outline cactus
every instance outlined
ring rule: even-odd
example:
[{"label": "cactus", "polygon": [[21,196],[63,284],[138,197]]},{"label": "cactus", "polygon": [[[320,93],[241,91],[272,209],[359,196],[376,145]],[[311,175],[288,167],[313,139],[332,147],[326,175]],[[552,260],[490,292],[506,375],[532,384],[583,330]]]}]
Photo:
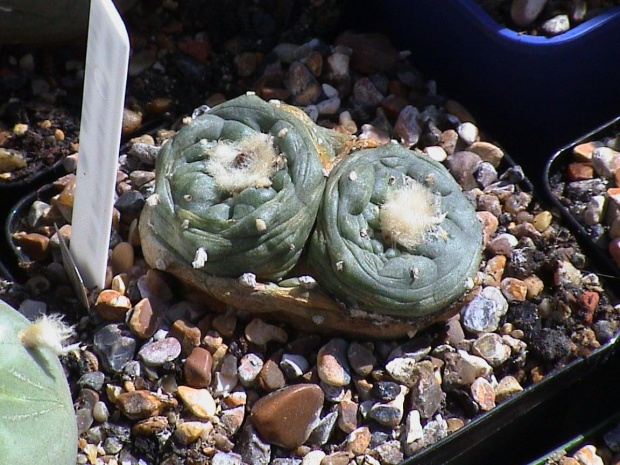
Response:
[{"label": "cactus", "polygon": [[148,232],[163,242],[187,265],[211,275],[237,277],[244,273],[253,273],[261,279],[279,279],[296,264],[313,226],[325,183],[323,164],[335,157],[333,142],[346,137],[315,125],[300,109],[277,103],[267,103],[257,97],[249,95],[240,97],[220,105],[195,119],[162,148],[157,161],[155,194],[150,198],[146,209],[153,210]]},{"label": "cactus", "polygon": [[318,216],[316,230],[311,239],[309,261],[321,286],[349,305],[391,316],[422,317],[438,312],[473,287],[473,278],[479,267],[482,247],[482,228],[474,209],[450,174],[443,166],[420,153],[413,152],[393,143],[374,149],[362,150],[341,161],[330,175]]},{"label": "cactus", "polygon": [[70,393],[63,369],[57,357],[59,352],[65,352],[61,342],[72,333],[58,318],[44,317],[33,324],[0,299],[0,463],[15,465],[51,464],[58,465],[72,465],[76,464],[77,444],[77,427]]}]

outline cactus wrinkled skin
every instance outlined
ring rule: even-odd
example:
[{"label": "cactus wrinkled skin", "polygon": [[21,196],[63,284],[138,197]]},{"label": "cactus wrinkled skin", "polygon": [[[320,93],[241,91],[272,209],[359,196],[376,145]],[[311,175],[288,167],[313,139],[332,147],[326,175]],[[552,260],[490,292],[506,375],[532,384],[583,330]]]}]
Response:
[{"label": "cactus wrinkled skin", "polygon": [[341,161],[330,174],[317,220],[317,226],[310,243],[309,261],[321,286],[348,305],[392,316],[419,317],[437,312],[459,298],[473,286],[473,278],[480,264],[482,245],[482,227],[473,207],[445,167],[425,156],[393,143],[378,148],[359,151]]},{"label": "cactus wrinkled skin", "polygon": [[[77,428],[71,396],[62,366],[55,352],[58,340],[53,340],[47,345],[40,337],[46,338],[51,335],[44,333],[49,329],[46,323],[41,327],[34,327],[34,333],[28,333],[31,323],[23,316],[0,299],[0,463],[9,465],[32,465],[39,464],[72,465],[76,464],[77,446]],[[26,330],[26,342],[19,336],[24,334]]]},{"label": "cactus wrinkled skin", "polygon": [[296,264],[313,226],[324,187],[323,162],[334,158],[334,142],[340,135],[315,125],[300,109],[283,104],[266,102],[248,94],[219,105],[193,120],[164,145],[157,159],[155,193],[145,208],[152,210],[150,233],[157,236],[189,266],[215,276],[237,277],[245,273],[252,273],[261,279],[277,279],[282,277]]}]

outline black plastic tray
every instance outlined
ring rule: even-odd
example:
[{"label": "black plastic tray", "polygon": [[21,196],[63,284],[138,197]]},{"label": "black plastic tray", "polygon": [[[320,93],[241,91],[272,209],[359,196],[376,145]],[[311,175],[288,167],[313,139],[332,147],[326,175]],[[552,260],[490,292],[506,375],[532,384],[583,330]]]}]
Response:
[{"label": "black plastic tray", "polygon": [[553,188],[550,181],[552,176],[565,173],[568,164],[574,161],[572,157],[572,151],[575,146],[590,141],[601,140],[613,133],[620,134],[620,117],[617,117],[583,136],[559,150],[548,160],[544,170],[544,191],[548,200],[560,213],[567,225],[577,238],[582,246],[596,261],[598,268],[612,276],[620,277],[620,268],[615,263],[606,249],[595,244],[587,230],[572,214],[569,210],[553,192]]}]

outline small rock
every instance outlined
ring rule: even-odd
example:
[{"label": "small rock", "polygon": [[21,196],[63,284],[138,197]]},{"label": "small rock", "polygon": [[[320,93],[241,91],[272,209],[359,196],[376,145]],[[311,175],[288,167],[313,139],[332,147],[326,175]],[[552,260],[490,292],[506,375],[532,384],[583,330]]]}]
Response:
[{"label": "small rock", "polygon": [[125,136],[129,135],[135,132],[139,128],[142,123],[142,113],[138,112],[125,108],[123,112],[122,129],[122,134]]},{"label": "small rock", "polygon": [[133,246],[127,242],[121,242],[115,246],[112,251],[111,262],[114,274],[117,275],[123,273],[127,273],[134,264],[135,259]]},{"label": "small rock", "polygon": [[292,354],[288,354],[284,353],[282,357],[280,364],[281,369],[287,377],[290,380],[298,378],[304,374],[309,368],[309,363],[306,358],[300,355]]},{"label": "small rock", "polygon": [[598,147],[593,151],[592,158],[592,165],[597,174],[606,178],[611,178],[620,166],[620,153],[608,147]]},{"label": "small rock", "polygon": [[183,373],[185,381],[190,387],[197,388],[206,388],[210,385],[212,376],[211,372],[212,368],[212,357],[209,351],[201,347],[194,347],[185,361],[183,367]]},{"label": "small rock", "polygon": [[401,449],[401,443],[396,440],[389,440],[391,441],[384,442],[378,446],[373,449],[377,454],[380,459],[382,464],[391,465],[398,465],[403,461],[404,457],[403,453]]},{"label": "small rock", "polygon": [[493,332],[498,329],[501,317],[508,311],[508,303],[500,290],[494,287],[487,286],[467,304],[461,309],[461,322],[467,330],[476,334],[483,333]]},{"label": "small rock", "polygon": [[570,30],[570,21],[568,15],[561,14],[549,19],[542,24],[541,28],[546,34],[550,36],[554,36]]},{"label": "small rock", "polygon": [[95,332],[93,342],[95,351],[99,356],[104,367],[108,370],[114,372],[120,372],[126,364],[133,359],[136,347],[136,341],[126,329],[121,324],[108,324]]},{"label": "small rock", "polygon": [[170,425],[166,416],[153,416],[137,422],[131,429],[131,433],[136,436],[146,436],[162,431]]},{"label": "small rock", "polygon": [[36,261],[44,261],[48,255],[50,240],[47,236],[37,233],[26,233],[20,232],[13,235],[13,237],[17,244],[25,255],[31,260]]},{"label": "small rock", "polygon": [[595,446],[591,445],[585,445],[575,452],[572,456],[582,465],[604,465],[603,459],[597,454],[597,450]]},{"label": "small rock", "polygon": [[470,388],[472,395],[473,399],[477,402],[481,410],[485,411],[489,411],[495,407],[495,391],[491,383],[484,378],[478,377],[472,384]]},{"label": "small rock", "polygon": [[220,416],[220,425],[224,427],[229,436],[233,436],[237,432],[241,426],[245,417],[245,406],[241,404],[241,406],[229,409],[222,412]]},{"label": "small rock", "polygon": [[195,325],[188,321],[183,319],[176,319],[172,325],[169,332],[169,336],[178,340],[182,349],[181,353],[185,356],[189,355],[194,348],[200,345],[202,337],[200,329]]},{"label": "small rock", "polygon": [[132,307],[130,299],[116,291],[109,289],[105,289],[99,293],[95,304],[95,308],[100,316],[107,321],[124,322],[127,313]]},{"label": "small rock", "polygon": [[423,429],[421,421],[420,411],[413,409],[408,412],[405,424],[404,440],[405,444],[412,444],[413,442],[423,438]]},{"label": "small rock", "polygon": [[213,318],[212,325],[213,329],[217,331],[224,337],[232,337],[235,331],[237,323],[237,317],[233,315],[225,314],[221,314]]},{"label": "small rock", "polygon": [[187,445],[192,443],[201,438],[206,439],[213,428],[211,422],[189,421],[185,421],[176,425],[174,435],[177,440],[183,444]]},{"label": "small rock", "polygon": [[370,393],[372,396],[374,398],[381,401],[389,401],[393,400],[400,394],[401,390],[400,385],[394,382],[388,381],[377,381],[373,386]]},{"label": "small rock", "polygon": [[250,386],[254,381],[261,371],[264,363],[262,359],[256,354],[252,353],[248,353],[241,358],[238,367],[238,374],[239,380],[243,386]]},{"label": "small rock", "polygon": [[422,130],[418,122],[419,112],[415,106],[407,105],[400,113],[395,123],[394,130],[394,135],[397,136],[405,147],[410,147],[417,144]]},{"label": "small rock", "polygon": [[344,399],[339,402],[338,407],[338,419],[337,423],[339,428],[346,433],[350,433],[354,431],[357,427],[357,422],[358,404],[348,399]]},{"label": "small rock", "polygon": [[367,426],[363,426],[352,431],[347,437],[346,442],[346,450],[356,455],[362,454],[368,447],[370,443],[371,439],[371,434],[369,429]]},{"label": "small rock", "polygon": [[526,27],[533,23],[542,11],[548,0],[513,0],[511,4],[511,8],[510,12],[511,18],[516,25],[520,27]]},{"label": "small rock", "polygon": [[444,370],[443,384],[446,389],[450,389],[454,387],[463,386],[468,386],[472,384],[477,377],[485,377],[492,373],[492,368],[483,358],[469,354],[460,349],[457,353],[447,353],[445,357],[446,364]]},{"label": "small rock", "polygon": [[523,390],[523,388],[520,384],[517,379],[510,375],[508,375],[502,378],[495,389],[495,398],[497,402],[502,402]]},{"label": "small rock", "polygon": [[150,298],[142,298],[134,307],[128,322],[129,329],[138,337],[142,339],[147,339],[153,336],[160,326],[163,319],[163,313],[159,305],[152,305]]},{"label": "small rock", "polygon": [[572,344],[569,337],[559,330],[550,328],[543,328],[542,330],[532,333],[529,338],[529,348],[533,354],[539,357],[543,360],[549,362],[561,359],[569,355],[571,351]]},{"label": "small rock", "polygon": [[257,383],[259,387],[265,391],[270,392],[275,391],[282,388],[286,385],[286,381],[282,372],[274,360],[269,359],[264,364],[257,378]]},{"label": "small rock", "polygon": [[321,450],[313,450],[304,455],[301,465],[322,465],[321,462],[326,456],[325,452]]},{"label": "small rock", "polygon": [[504,157],[504,152],[500,148],[493,144],[488,142],[482,141],[476,141],[471,144],[468,148],[468,150],[476,154],[480,157],[482,161],[488,162],[496,168],[498,168],[501,162]]},{"label": "small rock", "polygon": [[404,404],[406,388],[393,400],[386,403],[377,403],[372,406],[368,414],[368,416],[384,426],[395,427],[401,423],[404,413]]},{"label": "small rock", "polygon": [[305,65],[299,61],[295,61],[290,66],[284,78],[284,87],[291,92],[293,105],[304,106],[311,105],[317,101],[322,92],[322,89],[320,84]]},{"label": "small rock", "polygon": [[253,406],[251,411],[250,420],[261,436],[269,442],[290,449],[294,449],[304,443],[318,423],[324,400],[323,391],[315,384],[297,384],[280,389],[259,399]]},{"label": "small rock", "polygon": [[472,343],[472,353],[483,358],[493,367],[497,367],[509,359],[511,354],[511,350],[509,346],[504,343],[502,337],[496,333],[487,333],[481,335]]},{"label": "small rock", "polygon": [[479,136],[479,131],[477,126],[471,122],[464,122],[459,125],[456,130],[459,137],[466,145],[470,145],[475,143]]},{"label": "small rock", "polygon": [[482,160],[479,155],[469,151],[461,151],[450,154],[446,160],[446,166],[455,179],[459,184],[463,190],[470,190],[477,187],[477,182],[474,176],[474,174]]},{"label": "small rock", "polygon": [[487,247],[488,251],[496,255],[499,254],[503,255],[510,256],[514,247],[516,247],[518,243],[518,239],[512,234],[507,233],[503,233],[498,235],[489,242]]},{"label": "small rock", "polygon": [[120,394],[116,400],[116,403],[122,413],[128,418],[134,420],[138,420],[147,418],[151,416],[157,415],[164,409],[165,405],[156,395],[147,390],[138,390],[134,391],[126,392]]},{"label": "small rock", "polygon": [[[212,458],[211,465],[241,465],[244,463],[243,458],[239,454],[231,452],[225,452],[217,451]],[[251,462],[244,462],[247,463],[253,463]],[[265,462],[266,465],[269,462]]]},{"label": "small rock", "polygon": [[347,359],[348,343],[343,339],[337,338],[333,338],[319,350],[317,357],[317,370],[319,378],[327,384],[335,386],[345,386],[349,384],[351,380],[350,374],[350,370]]},{"label": "small rock", "polygon": [[502,293],[508,302],[521,302],[526,300],[527,296],[527,287],[525,283],[521,280],[516,278],[509,277],[501,280],[500,287]]},{"label": "small rock", "polygon": [[307,442],[312,445],[317,446],[321,446],[325,445],[328,441],[334,430],[337,422],[338,414],[336,411],[332,411],[319,420],[318,424],[316,426],[309,437]]},{"label": "small rock", "polygon": [[187,409],[195,416],[202,419],[210,419],[214,418],[216,411],[216,404],[210,392],[206,389],[197,389],[186,386],[179,386],[178,389],[177,394]]},{"label": "small rock", "polygon": [[431,418],[439,409],[445,397],[439,381],[435,375],[433,363],[426,360],[418,362],[412,371],[412,376],[410,390],[410,405],[419,412],[422,418]]},{"label": "small rock", "polygon": [[143,362],[147,365],[156,367],[172,361],[181,355],[181,346],[179,342],[176,338],[168,337],[164,339],[146,344],[139,350],[138,355]]}]

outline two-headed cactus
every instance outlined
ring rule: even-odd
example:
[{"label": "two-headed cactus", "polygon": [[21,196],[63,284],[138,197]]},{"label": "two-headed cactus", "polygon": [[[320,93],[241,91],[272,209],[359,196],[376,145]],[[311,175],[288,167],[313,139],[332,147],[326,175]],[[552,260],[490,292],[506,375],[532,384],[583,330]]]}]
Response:
[{"label": "two-headed cactus", "polygon": [[62,342],[71,332],[58,318],[44,317],[33,324],[0,299],[0,463],[8,465],[30,465],[39,464],[72,465],[76,464],[77,442],[77,428],[71,396],[62,365],[56,356],[63,350]]},{"label": "two-headed cactus", "polygon": [[[267,103],[255,96],[242,96],[216,107],[192,121],[163,146],[158,158],[155,193],[146,204],[139,223],[143,254],[150,266],[173,273],[181,280],[243,310],[275,313],[308,329],[339,330],[384,337],[411,333],[410,324],[418,328],[454,312],[450,305],[472,288],[481,257],[482,228],[474,209],[446,168],[422,154],[393,143],[378,147],[317,125],[298,109],[278,102]],[[311,236],[308,256],[301,254]]]}]

